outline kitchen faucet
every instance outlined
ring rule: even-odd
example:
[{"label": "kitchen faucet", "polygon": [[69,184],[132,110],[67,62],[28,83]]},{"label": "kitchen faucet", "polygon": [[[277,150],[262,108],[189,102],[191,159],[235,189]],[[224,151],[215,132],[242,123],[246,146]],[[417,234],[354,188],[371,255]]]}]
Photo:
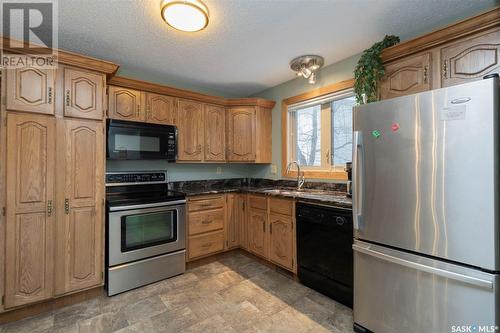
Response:
[{"label": "kitchen faucet", "polygon": [[301,190],[302,187],[305,181],[304,172],[302,171],[301,173],[300,164],[296,161],[293,161],[289,162],[286,169],[286,173],[290,173],[289,172],[293,164],[295,164],[297,167],[297,190]]}]

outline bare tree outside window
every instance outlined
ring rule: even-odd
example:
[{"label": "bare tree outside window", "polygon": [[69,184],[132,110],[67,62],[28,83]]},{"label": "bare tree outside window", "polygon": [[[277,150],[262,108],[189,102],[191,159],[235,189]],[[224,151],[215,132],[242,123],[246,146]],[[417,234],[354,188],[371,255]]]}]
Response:
[{"label": "bare tree outside window", "polygon": [[320,158],[321,152],[321,105],[315,106],[297,110],[296,113],[296,157],[301,166],[320,166],[321,162]]},{"label": "bare tree outside window", "polygon": [[344,165],[352,160],[352,109],[356,104],[355,97],[348,97],[340,100],[333,101],[331,106],[332,114],[332,136],[331,134],[333,151],[333,165]]}]

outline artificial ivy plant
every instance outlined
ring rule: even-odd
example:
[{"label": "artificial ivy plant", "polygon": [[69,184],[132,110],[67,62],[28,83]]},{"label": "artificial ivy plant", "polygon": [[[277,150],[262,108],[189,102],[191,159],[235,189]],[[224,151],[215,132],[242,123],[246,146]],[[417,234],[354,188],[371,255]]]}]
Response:
[{"label": "artificial ivy plant", "polygon": [[358,103],[363,103],[363,94],[365,94],[368,103],[377,101],[377,86],[378,82],[385,73],[384,67],[380,55],[383,49],[394,45],[400,42],[399,36],[390,35],[386,35],[382,41],[376,43],[370,48],[365,50],[362,54],[354,71],[355,81],[354,87],[356,98]]}]

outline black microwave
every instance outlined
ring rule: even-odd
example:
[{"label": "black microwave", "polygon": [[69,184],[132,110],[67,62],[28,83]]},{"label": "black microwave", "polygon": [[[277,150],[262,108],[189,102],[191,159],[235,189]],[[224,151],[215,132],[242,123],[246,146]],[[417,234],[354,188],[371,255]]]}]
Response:
[{"label": "black microwave", "polygon": [[177,128],[172,125],[162,125],[109,119],[107,121],[107,141],[106,158],[112,160],[146,160],[159,159],[173,161],[177,160]]}]

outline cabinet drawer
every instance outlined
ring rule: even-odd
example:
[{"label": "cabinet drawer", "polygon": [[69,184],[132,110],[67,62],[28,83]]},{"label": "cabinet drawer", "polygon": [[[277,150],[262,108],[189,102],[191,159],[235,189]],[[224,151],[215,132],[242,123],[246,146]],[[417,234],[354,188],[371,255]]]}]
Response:
[{"label": "cabinet drawer", "polygon": [[212,233],[189,237],[188,255],[190,259],[198,257],[203,256],[223,250],[224,246],[224,231],[217,231]]},{"label": "cabinet drawer", "polygon": [[198,197],[190,198],[188,202],[188,211],[190,212],[204,210],[208,210],[220,208],[224,207],[225,200],[223,195],[218,195],[216,196],[202,196]]},{"label": "cabinet drawer", "polygon": [[275,213],[284,214],[282,215],[292,216],[293,212],[293,208],[294,202],[293,200],[281,199],[273,198],[271,199],[270,200],[270,208],[271,212]]},{"label": "cabinet drawer", "polygon": [[250,196],[249,197],[249,205],[250,207],[264,210],[267,210],[267,197],[263,196],[256,196],[252,195]]},{"label": "cabinet drawer", "polygon": [[205,211],[193,212],[188,214],[189,228],[189,235],[193,235],[210,231],[218,230],[223,228],[224,224],[224,209],[220,208],[220,209],[209,211]]}]

